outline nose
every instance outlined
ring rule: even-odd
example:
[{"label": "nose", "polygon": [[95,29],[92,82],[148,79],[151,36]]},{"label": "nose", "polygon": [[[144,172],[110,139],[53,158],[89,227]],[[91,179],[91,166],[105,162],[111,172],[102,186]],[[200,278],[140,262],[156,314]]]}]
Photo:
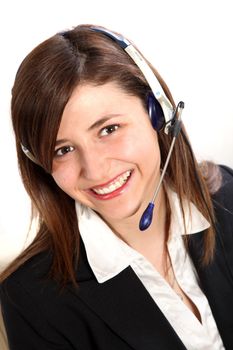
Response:
[{"label": "nose", "polygon": [[110,162],[108,158],[106,155],[104,150],[100,150],[98,146],[89,148],[82,152],[81,159],[81,174],[86,180],[93,181],[101,181],[107,178],[109,173],[110,166]]}]

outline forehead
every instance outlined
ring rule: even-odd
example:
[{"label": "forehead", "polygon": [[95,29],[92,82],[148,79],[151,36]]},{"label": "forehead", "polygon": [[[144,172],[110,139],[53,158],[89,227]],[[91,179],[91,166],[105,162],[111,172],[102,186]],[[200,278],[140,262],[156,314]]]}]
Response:
[{"label": "forehead", "polygon": [[99,104],[104,107],[108,106],[109,102],[113,103],[113,100],[125,97],[126,98],[128,96],[124,90],[119,87],[116,83],[111,82],[106,84],[101,85],[97,85],[87,84],[77,86],[74,90],[64,109],[64,114],[70,112],[76,112],[82,108],[90,109],[94,104],[95,106]]},{"label": "forehead", "polygon": [[111,82],[103,85],[97,85],[99,86],[88,84],[80,85],[76,87],[71,96],[64,109],[58,134],[66,129],[74,127],[78,123],[80,128],[90,125],[98,120],[107,116],[116,115],[127,115],[129,116],[136,111],[141,103],[140,99],[134,96],[128,94],[115,83]]}]

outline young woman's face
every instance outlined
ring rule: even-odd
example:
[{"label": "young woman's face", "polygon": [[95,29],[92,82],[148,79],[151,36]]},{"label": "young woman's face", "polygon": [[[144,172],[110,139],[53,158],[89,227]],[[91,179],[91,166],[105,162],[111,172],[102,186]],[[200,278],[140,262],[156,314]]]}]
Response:
[{"label": "young woman's face", "polygon": [[117,220],[122,220],[134,216],[140,215],[151,199],[160,175],[160,155],[156,132],[152,128],[149,117],[139,98],[128,95],[114,83],[110,83],[100,86],[86,85],[80,86],[75,89],[65,108],[58,133],[53,164],[52,176],[60,188],[74,199],[95,210],[108,222],[112,223]]}]

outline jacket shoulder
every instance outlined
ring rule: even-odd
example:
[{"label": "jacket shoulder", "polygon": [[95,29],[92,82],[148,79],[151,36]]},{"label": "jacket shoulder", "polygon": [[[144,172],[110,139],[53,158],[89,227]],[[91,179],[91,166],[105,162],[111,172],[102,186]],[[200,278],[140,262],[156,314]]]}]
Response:
[{"label": "jacket shoulder", "polygon": [[219,189],[212,197],[214,207],[217,220],[218,220],[218,216],[229,220],[233,220],[233,169],[223,165],[220,165],[220,169],[222,178],[221,185]]},{"label": "jacket shoulder", "polygon": [[51,257],[49,253],[41,253],[36,255],[29,259],[23,264],[15,271],[2,282],[0,286],[0,290],[1,292],[5,290],[10,289],[12,285],[19,282],[27,288],[27,286],[32,286],[33,284],[44,280],[48,274],[51,264]]},{"label": "jacket shoulder", "polygon": [[[70,349],[67,339],[72,339],[74,344],[78,343],[82,344],[82,334],[86,334],[85,324],[82,320],[90,314],[82,301],[79,297],[79,291],[86,280],[79,282],[77,291],[71,282],[63,287],[55,280],[51,278],[49,274],[52,261],[52,255],[47,252],[35,256],[27,261],[6,279],[0,286],[0,298],[4,321],[9,341],[13,349],[19,349],[23,348],[28,349]],[[68,324],[64,324],[64,320],[69,320]],[[70,323],[76,327],[69,327]]]}]

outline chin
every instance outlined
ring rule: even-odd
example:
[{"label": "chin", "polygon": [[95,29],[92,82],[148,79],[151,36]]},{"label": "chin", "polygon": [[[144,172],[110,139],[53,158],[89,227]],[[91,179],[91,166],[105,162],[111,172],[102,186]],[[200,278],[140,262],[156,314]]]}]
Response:
[{"label": "chin", "polygon": [[136,219],[134,220],[139,220],[141,213],[145,210],[144,206],[140,203],[136,204],[134,200],[134,202],[131,206],[128,202],[127,205],[124,203],[118,203],[120,204],[113,206],[115,207],[111,210],[108,209],[110,208],[106,208],[106,210],[98,210],[97,208],[93,208],[104,220],[110,224],[112,223],[127,220],[125,221]]}]

